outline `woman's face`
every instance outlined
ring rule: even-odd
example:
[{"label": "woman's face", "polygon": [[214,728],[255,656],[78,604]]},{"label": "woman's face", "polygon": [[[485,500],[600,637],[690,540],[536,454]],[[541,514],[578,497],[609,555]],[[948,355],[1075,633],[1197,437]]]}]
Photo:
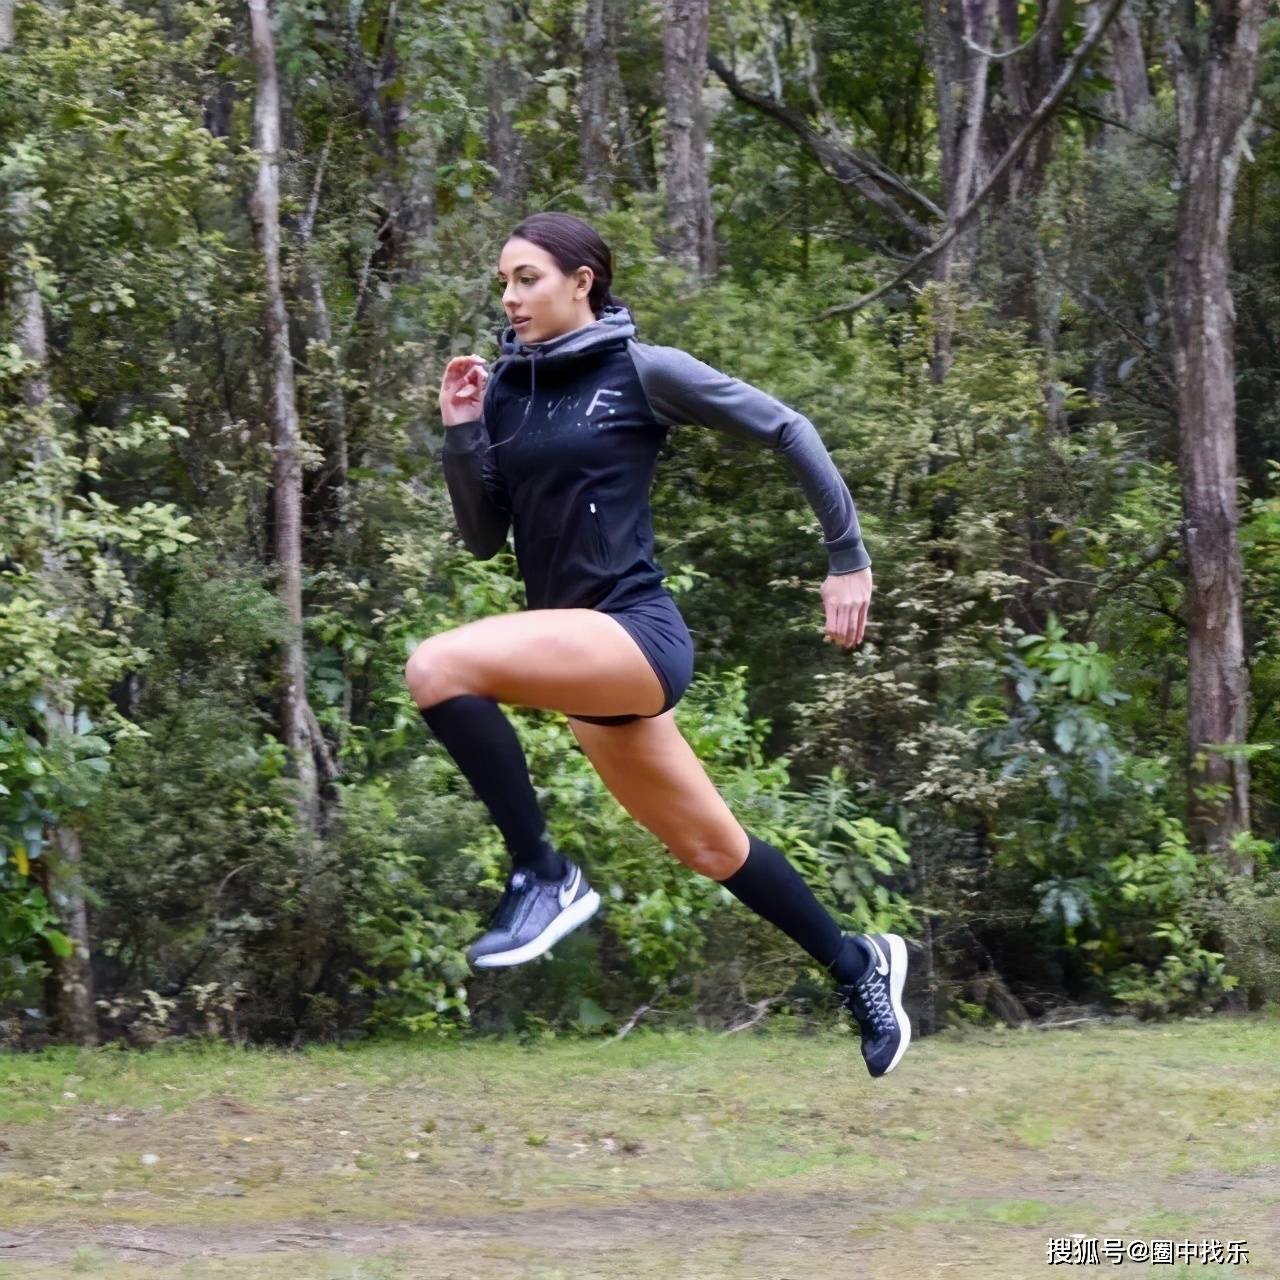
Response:
[{"label": "woman's face", "polygon": [[543,341],[581,327],[595,319],[587,299],[594,277],[591,268],[584,266],[567,275],[561,272],[552,256],[540,246],[518,237],[513,237],[506,242],[500,256],[497,277],[503,288],[502,299],[503,307],[520,340],[525,343]]}]

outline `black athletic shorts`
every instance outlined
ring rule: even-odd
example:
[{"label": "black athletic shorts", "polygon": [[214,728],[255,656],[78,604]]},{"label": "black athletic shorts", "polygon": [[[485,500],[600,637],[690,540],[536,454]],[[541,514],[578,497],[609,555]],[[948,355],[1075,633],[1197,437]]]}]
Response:
[{"label": "black athletic shorts", "polygon": [[[694,662],[694,645],[688,629],[674,600],[668,592],[623,607],[601,610],[612,616],[632,635],[658,677],[666,695],[662,709],[653,715],[660,715],[671,709],[685,692],[692,678]],[[573,715],[575,719],[600,724],[622,724],[650,716],[631,714],[612,716]]]}]

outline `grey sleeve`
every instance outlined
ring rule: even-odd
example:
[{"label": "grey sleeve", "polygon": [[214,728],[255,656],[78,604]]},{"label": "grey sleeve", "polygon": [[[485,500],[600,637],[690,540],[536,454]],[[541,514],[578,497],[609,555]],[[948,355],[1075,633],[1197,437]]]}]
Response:
[{"label": "grey sleeve", "polygon": [[814,425],[804,416],[750,384],[720,372],[679,349],[633,342],[628,346],[646,397],[658,423],[668,426],[687,424],[708,426],[739,439],[768,446],[784,456],[821,525],[831,574],[845,574],[866,568],[872,563],[863,543],[854,501]]},{"label": "grey sleeve", "polygon": [[456,520],[465,546],[476,558],[489,559],[505,545],[511,518],[510,500],[504,483],[486,450],[489,443],[488,431],[482,419],[446,428],[441,457],[443,469]]}]

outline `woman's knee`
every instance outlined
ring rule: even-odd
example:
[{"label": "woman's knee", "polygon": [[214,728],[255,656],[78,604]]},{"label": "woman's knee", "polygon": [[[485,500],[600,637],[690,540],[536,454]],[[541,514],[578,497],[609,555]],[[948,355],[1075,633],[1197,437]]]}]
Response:
[{"label": "woman's knee", "polygon": [[444,634],[427,638],[417,646],[405,665],[404,678],[417,705],[423,708],[468,691],[464,686],[462,665],[453,657],[453,647]]},{"label": "woman's knee", "polygon": [[749,847],[749,836],[740,826],[734,831],[707,833],[701,837],[687,838],[669,842],[667,847],[674,856],[692,871],[717,881],[723,881],[739,870],[745,860]]}]

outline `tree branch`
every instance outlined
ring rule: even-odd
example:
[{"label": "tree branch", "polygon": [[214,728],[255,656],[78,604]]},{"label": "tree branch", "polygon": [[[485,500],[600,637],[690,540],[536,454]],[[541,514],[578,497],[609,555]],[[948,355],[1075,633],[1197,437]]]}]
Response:
[{"label": "tree branch", "polygon": [[1026,41],[1007,50],[1000,51],[987,49],[979,45],[966,33],[961,32],[961,39],[974,52],[983,57],[992,61],[1004,61],[1033,47],[1046,30],[1053,30],[1061,20],[1062,0],[1050,0],[1049,10],[1036,30]]},{"label": "tree branch", "polygon": [[732,1026],[719,1034],[723,1037],[747,1029],[759,1023],[771,1006],[784,998],[782,995],[775,995],[751,1003],[751,1007],[754,1011],[753,1015],[747,1020]]},{"label": "tree branch", "polygon": [[1176,146],[1163,139],[1134,128],[1123,122],[1104,115],[1075,103],[1065,103],[1063,109],[1097,121],[1106,125],[1129,132],[1168,152],[1176,158],[1177,153]]},{"label": "tree branch", "polygon": [[746,88],[729,68],[713,52],[708,52],[707,63],[736,98],[779,121],[799,137],[805,147],[842,186],[853,186],[888,217],[909,232],[914,240],[928,241],[929,229],[901,206],[891,192],[912,202],[936,219],[946,215],[928,196],[917,190],[866,152],[835,141],[815,130],[802,113],[773,98],[758,94]]},{"label": "tree branch", "polygon": [[322,776],[326,782],[331,782],[337,777],[341,775],[341,771],[334,760],[309,700],[305,703],[304,714],[313,752],[321,767]]},{"label": "tree branch", "polygon": [[1092,584],[1097,592],[1087,612],[1081,633],[1082,639],[1087,639],[1106,599],[1138,580],[1151,566],[1178,548],[1181,534],[1181,521],[1177,528],[1166,531],[1158,541],[1144,549],[1137,562],[1118,574],[1111,581]]},{"label": "tree branch", "polygon": [[854,301],[829,307],[811,318],[816,321],[860,310],[908,279],[923,265],[929,262],[951,243],[994,189],[998,180],[1052,115],[1085,60],[1096,46],[1126,0],[1109,0],[1106,8],[1093,29],[1076,49],[1053,87],[1038,106],[991,172],[982,188],[933,245],[919,254],[911,263],[888,282]]},{"label": "tree branch", "polygon": [[688,980],[689,974],[677,974],[659,987],[646,1003],[642,1004],[613,1036],[602,1042],[601,1047],[616,1043],[626,1036],[635,1026],[643,1015],[650,1011],[664,996]]}]

